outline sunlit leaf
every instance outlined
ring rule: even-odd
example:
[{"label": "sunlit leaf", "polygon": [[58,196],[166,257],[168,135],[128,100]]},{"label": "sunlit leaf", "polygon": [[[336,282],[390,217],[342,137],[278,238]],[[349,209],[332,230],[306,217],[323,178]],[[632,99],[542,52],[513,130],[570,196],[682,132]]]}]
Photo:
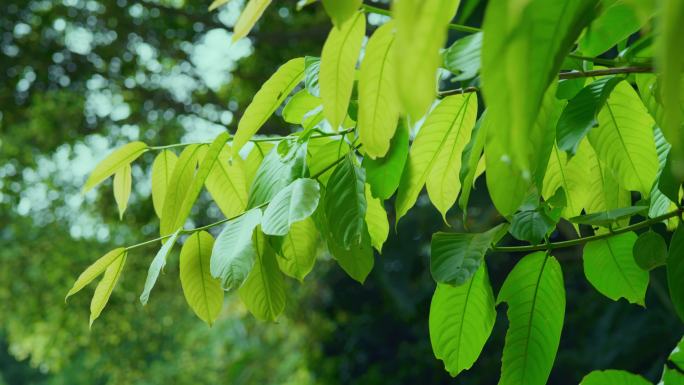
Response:
[{"label": "sunlit leaf", "polygon": [[244,211],[247,205],[247,186],[245,172],[245,162],[239,157],[235,157],[231,159],[231,149],[225,145],[221,150],[214,164],[206,178],[205,185],[211,196],[225,217],[230,218]]},{"label": "sunlit leaf", "polygon": [[245,178],[246,186],[251,186],[254,179],[257,173],[257,171],[266,155],[267,155],[275,145],[271,142],[261,142],[263,143],[256,142],[253,147],[249,153],[244,163]]},{"label": "sunlit leaf", "polygon": [[247,208],[253,208],[262,205],[269,201],[279,192],[296,179],[304,175],[306,164],[306,145],[294,144],[287,149],[287,154],[281,155],[278,151],[277,146],[272,148],[264,158],[259,167],[249,190],[248,201]]},{"label": "sunlit leaf", "polygon": [[98,318],[106,305],[119,278],[125,264],[127,253],[124,251],[107,267],[102,278],[98,284],[91,300],[90,309],[90,316],[89,325],[92,327],[93,322]]},{"label": "sunlit leaf", "polygon": [[117,248],[112,250],[97,260],[82,272],[74,283],[74,284],[67,294],[65,300],[82,289],[105,271],[110,266],[122,256],[126,253],[125,248]]},{"label": "sunlit leaf", "polygon": [[634,215],[640,214],[643,215],[647,212],[648,208],[647,206],[630,206],[628,207],[623,207],[600,212],[573,217],[568,219],[570,221],[574,223],[599,226],[608,226],[622,219],[628,218]]},{"label": "sunlit leaf", "polygon": [[301,282],[312,269],[316,260],[318,240],[318,231],[312,218],[308,218],[291,225],[287,235],[284,236],[281,248],[276,258],[281,271],[285,274],[300,281]]},{"label": "sunlit leaf", "polygon": [[334,166],[338,160],[350,152],[351,149],[348,143],[343,140],[336,140],[328,142],[321,146],[316,150],[312,150],[309,163],[310,167],[310,175],[320,175],[316,178],[323,184],[327,184],[328,181],[334,170]]},{"label": "sunlit leaf", "polygon": [[354,14],[359,8],[363,0],[346,0],[342,1],[338,0],[322,0],[325,10],[333,22],[337,27],[341,27],[345,21],[354,16]]},{"label": "sunlit leaf", "polygon": [[131,166],[127,164],[117,171],[114,176],[113,183],[114,198],[117,204],[120,219],[122,218],[125,211],[130,197],[132,185],[132,177]]},{"label": "sunlit leaf", "polygon": [[467,216],[467,207],[471,192],[481,164],[484,170],[486,163],[482,155],[486,138],[486,130],[483,124],[486,113],[483,112],[473,129],[470,140],[462,152],[461,161],[461,168],[459,172],[459,180],[462,188],[458,203],[463,212],[464,220]]},{"label": "sunlit leaf", "polygon": [[365,220],[367,205],[364,186],[365,180],[365,174],[363,170],[355,165],[350,155],[339,163],[330,177],[324,193],[323,204],[323,209],[327,218],[329,218],[328,227],[329,232],[339,245],[348,250],[361,244],[364,232],[367,232]]},{"label": "sunlit leaf", "polygon": [[115,150],[99,163],[91,173],[83,187],[83,192],[85,193],[112,175],[124,166],[129,164],[139,157],[143,153],[148,151],[148,146],[142,142],[131,142]]},{"label": "sunlit leaf", "polygon": [[370,187],[367,183],[365,186],[365,194],[367,205],[367,209],[365,215],[365,220],[370,237],[372,246],[380,253],[382,252],[382,247],[388,237],[389,229],[389,224],[386,211],[382,200],[372,196]]},{"label": "sunlit leaf", "polygon": [[[631,195],[629,191],[619,185],[612,172],[603,162],[599,160],[591,146],[584,140],[581,145],[578,153],[575,157],[587,157],[588,167],[589,173],[588,182],[585,186],[587,197],[585,208],[585,213],[590,214],[599,213],[626,207],[631,205]],[[618,220],[614,221],[621,226],[627,225],[628,220]]]},{"label": "sunlit leaf", "polygon": [[164,201],[168,187],[171,183],[172,174],[178,159],[177,155],[173,152],[169,150],[162,150],[156,157],[152,166],[151,185],[152,183],[151,191],[153,204],[156,215],[160,218],[163,211]]},{"label": "sunlit leaf", "polygon": [[210,272],[213,277],[220,279],[222,286],[226,291],[240,287],[247,278],[252,268],[257,251],[253,241],[253,236],[254,230],[260,223],[262,216],[260,209],[253,209],[248,211],[240,217],[228,221],[214,243],[210,260]]},{"label": "sunlit leaf", "polygon": [[249,0],[235,24],[233,30],[232,41],[234,42],[246,36],[251,30],[262,15],[265,10],[271,2],[271,0]]},{"label": "sunlit leaf", "polygon": [[156,254],[149,267],[143,291],[140,297],[140,300],[143,305],[147,305],[151,291],[156,283],[160,273],[165,266],[167,257],[176,241],[181,229],[175,231],[161,247]]},{"label": "sunlit leaf", "polygon": [[554,146],[550,157],[543,184],[542,195],[545,199],[549,199],[555,194],[557,190],[562,188],[565,193],[567,205],[563,211],[563,216],[574,216],[579,215],[590,197],[587,187],[587,183],[590,175],[590,154],[588,153],[591,149],[585,140],[586,149],[585,147],[569,160],[567,154]]},{"label": "sunlit leaf", "polygon": [[178,214],[185,198],[193,182],[200,153],[200,145],[192,144],[185,147],[181,153],[171,175],[170,183],[167,189],[164,200],[164,204],[160,221],[160,232],[161,236],[168,235],[173,232],[179,227],[184,224],[174,227],[177,222],[180,222]]},{"label": "sunlit leaf", "polygon": [[626,39],[639,30],[642,24],[637,11],[629,1],[614,1],[610,6],[606,7],[600,15],[592,21],[582,39],[580,39],[578,48],[583,55],[594,57],[599,55],[607,51],[621,41]]},{"label": "sunlit leaf", "polygon": [[213,238],[208,232],[200,231],[192,234],[186,239],[180,253],[180,279],[184,295],[188,304],[196,315],[210,326],[217,320],[223,303],[224,293],[219,281],[211,276],[210,269],[210,258],[214,242]]},{"label": "sunlit leaf", "polygon": [[264,212],[261,223],[263,234],[278,236],[283,236],[287,234],[291,226],[295,223],[303,220],[311,216],[318,206],[320,194],[319,184],[314,180],[306,178],[302,178],[296,180],[276,194],[271,200],[268,206]]}]

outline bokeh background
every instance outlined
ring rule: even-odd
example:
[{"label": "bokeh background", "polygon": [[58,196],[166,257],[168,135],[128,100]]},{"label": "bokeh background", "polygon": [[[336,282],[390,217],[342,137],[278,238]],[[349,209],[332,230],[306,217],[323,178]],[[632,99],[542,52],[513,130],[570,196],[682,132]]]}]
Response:
[{"label": "bokeh background", "polygon": [[[428,271],[429,236],[446,227],[426,199],[422,199],[391,235],[382,256],[376,256],[376,266],[363,287],[350,279],[324,253],[302,285],[288,279],[287,310],[277,323],[256,322],[234,296],[228,296],[220,319],[211,329],[196,318],[185,304],[178,277],[177,252],[171,258],[149,304],[143,308],[137,299],[154,249],[135,250],[103,316],[88,330],[89,289],[64,304],[64,295],[82,269],[110,249],[153,237],[158,231],[150,197],[149,174],[153,154],[146,154],[134,165],[134,191],[124,220],[119,222],[109,182],[83,196],[79,190],[89,171],[111,148],[136,139],[153,145],[208,140],[227,128],[234,132],[236,121],[262,82],[282,63],[295,56],[318,55],[331,24],[317,3],[297,12],[295,0],[276,0],[249,38],[230,44],[231,30],[244,1],[236,0],[210,14],[207,0],[1,0],[0,5],[0,385],[79,384],[496,384],[506,326],[505,308],[500,308],[494,332],[473,369],[452,380],[432,354],[427,327],[428,305],[435,285]],[[559,352],[549,384],[575,384],[592,369],[624,368],[656,380],[665,358],[684,331],[671,311],[662,270],[653,273],[645,308],[604,299],[584,280],[578,248],[557,253],[563,266],[568,296],[567,314]],[[483,180],[478,180],[467,227],[482,231],[501,220],[491,208]],[[520,255],[497,254],[486,257],[495,291]],[[193,211],[192,219],[198,226],[221,218],[218,209],[203,195]],[[480,26],[484,2],[464,1],[459,21]],[[261,132],[286,134],[294,130],[275,116]],[[463,230],[462,213],[454,209],[447,218],[454,229]],[[369,17],[372,25],[382,21],[378,15]],[[557,232],[555,240],[570,236]]]}]

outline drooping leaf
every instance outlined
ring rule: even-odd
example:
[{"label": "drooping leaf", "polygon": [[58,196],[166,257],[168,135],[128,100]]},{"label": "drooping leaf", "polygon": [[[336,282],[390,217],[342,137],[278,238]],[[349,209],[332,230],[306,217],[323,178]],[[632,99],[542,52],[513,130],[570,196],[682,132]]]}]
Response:
[{"label": "drooping leaf", "polygon": [[117,248],[107,253],[92,264],[82,272],[74,283],[74,284],[65,297],[65,301],[72,295],[78,292],[100,275],[110,266],[122,256],[126,253],[125,248]]},{"label": "drooping leaf", "polygon": [[643,215],[648,210],[648,206],[631,206],[627,207],[618,208],[601,212],[583,215],[570,218],[569,219],[572,223],[600,226],[608,226],[622,219],[628,218],[634,215],[641,214]]},{"label": "drooping leaf", "polygon": [[438,284],[431,301],[429,317],[429,323],[430,339],[435,356],[443,361],[446,369],[452,376],[456,376],[462,371],[470,368],[477,359],[490,335],[494,325],[496,314],[493,294],[485,264],[482,264],[473,277],[461,286],[453,286],[446,284]]},{"label": "drooping leaf", "polygon": [[639,30],[642,24],[637,11],[629,1],[615,1],[603,10],[603,11],[597,18],[592,21],[583,37],[579,42],[579,50],[583,55],[594,57],[599,55],[607,51],[618,43]]},{"label": "drooping leaf", "polygon": [[257,319],[271,321],[275,321],[285,308],[285,292],[283,278],[282,274],[279,270],[274,251],[269,245],[264,236],[257,231],[255,235],[254,247],[255,253],[254,265],[246,280],[239,290],[239,296],[247,308]]},{"label": "drooping leaf", "polygon": [[679,315],[680,319],[684,320],[684,285],[681,284],[684,282],[684,227],[680,223],[673,235],[670,241],[670,245],[666,262],[668,286],[670,294],[670,298],[677,314]]},{"label": "drooping leaf", "polygon": [[147,304],[152,289],[156,283],[160,273],[166,264],[166,259],[176,241],[181,229],[176,230],[160,248],[149,266],[148,272],[143,291],[140,297],[140,300],[143,305]]},{"label": "drooping leaf", "polygon": [[365,195],[365,174],[363,170],[355,165],[350,154],[336,167],[329,180],[326,187],[323,200],[323,209],[327,218],[331,219],[328,223],[329,233],[334,237],[337,244],[348,250],[361,244],[364,232],[367,232],[365,221],[367,206]]},{"label": "drooping leaf", "polygon": [[444,51],[443,56],[444,64],[445,68],[457,76],[451,78],[455,81],[460,81],[473,78],[479,74],[481,63],[481,59],[480,55],[482,44],[482,33],[478,32],[455,41],[449,48]]},{"label": "drooping leaf", "polygon": [[93,323],[98,318],[106,305],[119,278],[125,264],[127,253],[124,251],[107,267],[102,278],[98,284],[91,300],[90,309],[90,317],[89,324],[91,328]]},{"label": "drooping leaf", "polygon": [[575,216],[580,214],[590,197],[587,187],[587,183],[590,175],[590,162],[589,153],[590,149],[588,143],[586,143],[586,149],[581,149],[576,155],[569,159],[566,153],[554,146],[549,160],[543,183],[542,195],[545,199],[549,199],[555,194],[557,190],[562,188],[565,194],[566,200],[566,206],[563,210],[563,216]]},{"label": "drooping leaf", "polygon": [[459,174],[459,179],[461,183],[461,192],[458,203],[463,212],[464,221],[467,216],[467,209],[469,198],[478,174],[478,168],[481,163],[486,164],[483,160],[482,155],[486,138],[486,130],[483,124],[486,114],[486,110],[478,120],[472,132],[470,140],[462,152],[461,163],[461,168]]},{"label": "drooping leaf", "polygon": [[235,42],[246,36],[251,30],[262,15],[265,10],[271,2],[271,0],[249,0],[235,24],[233,30],[232,41]]},{"label": "drooping leaf", "polygon": [[596,123],[597,114],[602,107],[615,86],[624,79],[621,77],[602,77],[583,88],[577,95],[570,99],[567,105],[564,109],[558,121],[556,128],[556,137],[558,148],[575,155],[582,140]]},{"label": "drooping leaf", "polygon": [[122,219],[124,213],[127,207],[128,201],[130,197],[132,185],[132,177],[131,166],[127,164],[117,171],[114,176],[113,185],[114,197],[117,204],[120,219]]},{"label": "drooping leaf", "polygon": [[245,171],[245,162],[239,157],[235,157],[231,159],[231,149],[225,145],[221,150],[216,161],[210,171],[205,181],[206,187],[214,201],[226,218],[230,218],[244,211],[247,205],[247,187]]},{"label": "drooping leaf", "polygon": [[658,161],[652,129],[654,122],[633,88],[626,81],[617,84],[598,115],[598,126],[589,133],[588,138],[598,157],[614,174],[619,184],[629,190],[640,191],[643,197],[648,197],[658,169]]},{"label": "drooping leaf", "polygon": [[128,165],[149,149],[145,143],[137,141],[127,144],[115,150],[97,165],[88,178],[83,187],[83,193],[88,191],[112,175],[124,166]]},{"label": "drooping leaf", "polygon": [[638,266],[633,258],[632,251],[637,236],[633,231],[604,239],[588,242],[584,247],[583,256],[585,277],[602,294],[615,301],[622,297],[633,303],[644,306],[644,299],[649,280],[649,274]]},{"label": "drooping leaf", "polygon": [[285,274],[302,282],[305,277],[313,268],[316,259],[318,240],[318,232],[312,218],[308,218],[299,222],[293,223],[284,239],[280,250],[277,254],[277,261],[281,271]]},{"label": "drooping leaf", "polygon": [[314,180],[306,178],[302,178],[296,180],[275,195],[271,200],[265,211],[261,222],[262,230],[264,234],[276,236],[283,236],[287,234],[291,226],[295,223],[303,220],[311,216],[318,206],[320,194],[319,184]]},{"label": "drooping leaf", "polygon": [[162,150],[156,157],[153,163],[152,168],[151,182],[152,186],[151,191],[153,204],[156,215],[160,218],[162,214],[165,196],[171,181],[172,174],[178,159],[177,155],[173,151],[167,150]]},{"label": "drooping leaf", "polygon": [[210,257],[212,252],[214,241],[213,237],[206,231],[200,231],[192,234],[187,238],[180,252],[180,279],[184,295],[188,304],[196,315],[210,326],[216,321],[223,305],[224,293],[219,281],[210,275]]},{"label": "drooping leaf", "polygon": [[385,157],[390,147],[390,142],[394,135],[399,117],[399,105],[395,83],[395,58],[391,51],[394,43],[394,22],[388,22],[376,30],[369,40],[365,51],[365,55],[360,67],[360,74],[358,88],[358,130],[360,142],[364,153],[373,159]]},{"label": "drooping leaf", "polygon": [[527,241],[533,244],[537,244],[555,227],[557,222],[549,215],[545,212],[544,208],[540,207],[533,210],[527,210],[521,211],[513,215],[511,225],[508,231],[517,239]]},{"label": "drooping leaf", "polygon": [[385,200],[390,198],[398,188],[408,155],[409,149],[409,134],[406,122],[402,120],[391,142],[389,150],[383,158],[373,159],[369,157],[364,157],[362,165],[366,172],[366,181],[370,185],[372,194],[375,197]]},{"label": "drooping leaf", "polygon": [[639,235],[634,245],[632,251],[636,264],[644,270],[649,271],[655,268],[666,264],[667,254],[667,245],[661,235],[651,230],[649,230]]},{"label": "drooping leaf", "polygon": [[498,296],[497,303],[507,302],[508,306],[507,314],[509,322],[503,353],[500,385],[545,385],[548,378],[557,352],[564,319],[565,307],[565,291],[560,263],[552,256],[547,256],[541,251],[526,256],[515,266],[506,279]]},{"label": "drooping leaf", "polygon": [[367,183],[365,186],[365,196],[367,204],[367,207],[365,215],[365,220],[370,237],[372,246],[380,253],[382,252],[382,247],[388,237],[389,229],[389,224],[384,205],[381,199],[372,197],[371,188]]},{"label": "drooping leaf", "polygon": [[472,129],[476,121],[477,107],[477,97],[470,93],[463,95],[454,95],[444,98],[428,115],[411,147],[406,165],[400,183],[396,204],[397,222],[415,203],[425,183],[432,202],[444,218],[447,211],[456,200],[460,187],[459,173],[461,166],[461,153],[469,141]]},{"label": "drooping leaf", "polygon": [[344,22],[351,18],[359,8],[363,0],[347,0],[343,1],[335,0],[322,0],[322,2],[326,12],[331,19],[334,25],[341,28]]},{"label": "drooping leaf", "polygon": [[460,0],[404,0],[392,2],[392,15],[396,23],[396,40],[394,50],[396,69],[396,83],[399,99],[404,111],[415,121],[421,118],[426,112],[436,97],[437,81],[436,75],[441,61],[439,50],[444,46],[447,36],[447,28],[459,5]]},{"label": "drooping leaf", "polygon": [[175,224],[180,221],[178,215],[184,200],[193,182],[200,153],[200,145],[192,144],[185,147],[181,153],[171,175],[170,183],[167,189],[164,200],[164,204],[160,221],[160,233],[162,236],[170,234],[185,223],[183,223],[174,228]]},{"label": "drooping leaf", "polygon": [[580,383],[580,385],[609,385],[607,384],[616,385],[652,385],[650,382],[641,376],[620,370],[596,370],[585,376]]},{"label": "drooping leaf", "polygon": [[434,280],[439,283],[454,285],[462,285],[472,277],[482,263],[486,252],[506,225],[501,224],[483,233],[450,233],[438,232],[433,235],[431,245],[430,269]]},{"label": "drooping leaf", "polygon": [[324,115],[335,131],[338,129],[345,119],[352,92],[356,65],[365,32],[365,16],[363,12],[358,12],[343,24],[332,28],[324,44],[321,55],[319,79],[319,83]]},{"label": "drooping leaf", "polygon": [[280,191],[296,179],[304,175],[306,164],[306,145],[294,144],[287,151],[285,155],[280,154],[277,147],[273,147],[263,160],[257,171],[249,191],[247,208],[253,208],[262,205],[269,201]]},{"label": "drooping leaf", "polygon": [[234,156],[266,122],[287,97],[299,82],[300,83],[304,75],[304,58],[301,57],[290,60],[281,66],[261,87],[245,110],[245,111],[238,124],[234,139],[232,148]]},{"label": "drooping leaf", "polygon": [[232,220],[228,221],[214,243],[210,260],[210,272],[213,277],[220,279],[222,287],[226,290],[231,290],[240,287],[247,278],[254,264],[255,255],[257,251],[253,241],[253,236],[254,230],[259,224],[262,217],[260,209],[251,209],[241,216]]}]

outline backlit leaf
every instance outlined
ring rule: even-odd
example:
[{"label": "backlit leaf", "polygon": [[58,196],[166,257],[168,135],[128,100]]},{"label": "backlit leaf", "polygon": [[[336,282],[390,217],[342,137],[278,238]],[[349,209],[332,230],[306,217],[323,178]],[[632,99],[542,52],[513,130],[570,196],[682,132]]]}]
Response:
[{"label": "backlit leaf", "polygon": [[362,165],[366,172],[366,182],[370,185],[371,189],[372,195],[381,199],[385,200],[390,198],[398,188],[408,155],[409,149],[409,134],[406,122],[402,120],[391,142],[389,150],[383,158],[373,159],[369,157],[364,157]]},{"label": "backlit leaf", "polygon": [[253,208],[262,205],[269,201],[279,192],[296,179],[304,175],[306,164],[306,145],[294,144],[287,149],[287,154],[281,155],[278,151],[277,145],[271,149],[261,163],[259,167],[249,190],[248,201],[247,208]]},{"label": "backlit leaf", "polygon": [[160,221],[160,233],[162,236],[170,234],[185,223],[182,223],[178,226],[174,227],[179,220],[179,213],[184,199],[192,185],[200,152],[200,145],[192,144],[185,147],[181,153],[171,175],[170,183],[167,189],[164,200],[164,204]]},{"label": "backlit leaf", "polygon": [[214,242],[213,238],[208,232],[200,231],[192,234],[187,238],[180,252],[180,279],[184,295],[188,304],[196,315],[210,326],[216,321],[223,305],[224,293],[219,281],[211,276],[210,269],[210,258]]},{"label": "backlit leaf", "polygon": [[132,177],[131,166],[127,164],[120,169],[115,173],[113,183],[114,197],[117,204],[120,219],[122,218],[125,211],[130,197],[132,185]]},{"label": "backlit leaf", "polygon": [[248,34],[271,2],[271,0],[249,0],[235,24],[233,30],[232,41],[235,42]]},{"label": "backlit leaf", "polygon": [[102,278],[98,284],[91,300],[90,309],[90,319],[89,324],[91,328],[93,323],[98,318],[106,305],[119,278],[125,264],[127,253],[124,251],[107,267]]},{"label": "backlit leaf", "polygon": [[380,254],[382,251],[382,247],[388,237],[389,229],[389,224],[386,211],[382,200],[372,196],[370,187],[367,183],[365,186],[365,195],[367,204],[367,208],[365,218],[372,245]]},{"label": "backlit leaf", "polygon": [[445,68],[457,75],[451,79],[456,81],[460,81],[473,78],[479,74],[481,63],[481,58],[480,54],[482,45],[482,33],[479,32],[474,34],[464,37],[454,42],[449,48],[444,51],[443,56],[444,64]]},{"label": "backlit leaf", "polygon": [[354,16],[354,14],[359,8],[363,0],[322,0],[325,10],[335,25],[335,26],[339,27],[350,18]]},{"label": "backlit leaf", "polygon": [[606,7],[598,17],[592,21],[583,37],[579,42],[579,50],[583,55],[594,57],[599,55],[607,51],[618,43],[639,30],[642,24],[640,20],[639,16],[630,1],[619,0],[613,2],[610,6]]},{"label": "backlit leaf", "polygon": [[367,206],[365,195],[365,172],[355,165],[350,155],[347,155],[344,160],[339,163],[332,174],[325,189],[323,201],[323,207],[326,217],[330,219],[328,223],[328,231],[334,237],[337,244],[348,250],[361,244],[366,227],[365,218]]},{"label": "backlit leaf", "polygon": [[308,218],[293,224],[283,239],[282,245],[278,253],[276,258],[281,271],[285,274],[300,281],[301,282],[312,269],[316,260],[318,241],[318,231],[312,218]]},{"label": "backlit leaf", "polygon": [[151,182],[152,186],[151,191],[154,209],[157,217],[161,217],[163,209],[164,201],[168,187],[171,183],[172,174],[178,159],[177,155],[173,152],[169,150],[162,150],[156,157],[153,163],[152,168]]},{"label": "backlit leaf", "polygon": [[[231,159],[231,151],[228,146],[224,146],[221,150],[217,159],[206,178],[205,183],[206,187],[214,201],[226,218],[230,218],[244,211],[247,205],[247,187],[245,171],[245,162],[239,157],[235,157]],[[257,151],[256,148],[252,151]]]},{"label": "backlit leaf", "polygon": [[85,193],[112,175],[124,166],[129,164],[139,157],[143,153],[148,151],[148,146],[142,142],[131,142],[115,150],[99,163],[91,173],[83,187],[83,192]]},{"label": "backlit leaf", "polygon": [[72,295],[78,292],[100,275],[119,258],[126,253],[125,248],[117,248],[112,250],[97,260],[82,272],[74,283],[74,284],[65,297],[65,301]]}]

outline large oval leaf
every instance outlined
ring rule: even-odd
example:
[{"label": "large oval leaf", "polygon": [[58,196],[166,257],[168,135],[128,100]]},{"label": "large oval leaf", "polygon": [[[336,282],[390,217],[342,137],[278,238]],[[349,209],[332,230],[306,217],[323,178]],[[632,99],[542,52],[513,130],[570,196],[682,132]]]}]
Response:
[{"label": "large oval leaf", "polygon": [[302,178],[296,180],[275,195],[264,212],[261,224],[263,232],[268,235],[279,236],[283,236],[288,233],[290,226],[311,216],[318,206],[320,194],[319,184],[314,180],[306,178]]},{"label": "large oval leaf", "polygon": [[318,231],[312,218],[308,218],[293,224],[283,239],[282,245],[277,255],[277,261],[281,271],[285,274],[300,281],[301,282],[312,269],[316,260],[318,241]]},{"label": "large oval leaf", "polygon": [[583,37],[579,42],[578,50],[584,55],[594,57],[599,55],[607,51],[621,41],[626,39],[639,30],[642,24],[634,4],[626,1],[616,1],[612,2],[606,2],[609,6],[604,5],[604,9],[601,15],[592,21],[591,25],[587,29]]},{"label": "large oval leaf", "polygon": [[106,305],[117,282],[123,270],[125,264],[127,253],[124,251],[107,267],[101,280],[98,284],[91,300],[90,309],[90,317],[89,324],[91,328],[93,323],[98,318]]},{"label": "large oval leaf", "polygon": [[238,18],[233,29],[232,41],[234,42],[246,36],[251,30],[271,2],[271,0],[249,0],[249,1]]},{"label": "large oval leaf", "polygon": [[328,227],[329,232],[339,245],[348,250],[361,244],[363,235],[366,230],[365,218],[367,206],[364,187],[365,177],[364,171],[355,165],[350,154],[335,168],[328,182],[325,190],[323,202],[323,209],[327,218],[329,218]]},{"label": "large oval leaf", "polygon": [[[619,185],[613,174],[606,166],[603,162],[598,159],[593,149],[586,141],[583,141],[577,156],[588,156],[588,162],[589,176],[587,185],[585,187],[587,195],[585,210],[587,214],[604,212],[631,205],[631,196],[630,192]],[[624,225],[628,224],[628,220],[618,221],[619,225]]]},{"label": "large oval leaf", "polygon": [[207,232],[201,231],[192,234],[187,238],[180,252],[180,279],[184,295],[188,304],[196,315],[210,326],[217,319],[223,304],[224,293],[218,280],[211,276],[210,269],[210,259],[215,239]]},{"label": "large oval leaf", "polygon": [[152,166],[151,185],[152,183],[151,191],[153,206],[156,214],[159,218],[162,216],[164,201],[169,184],[170,186],[173,171],[178,160],[177,154],[169,150],[162,150],[156,157]]},{"label": "large oval leaf", "polygon": [[97,165],[88,178],[83,187],[83,192],[85,193],[112,175],[124,166],[129,164],[139,157],[143,153],[148,151],[148,147],[144,142],[135,141],[127,144],[115,150]]},{"label": "large oval leaf", "polygon": [[[567,154],[554,146],[552,151],[544,178],[542,196],[547,200],[553,196],[558,189],[562,188],[566,197],[566,206],[563,210],[563,216],[574,216],[579,215],[590,197],[587,187],[587,181],[590,175],[590,162],[589,154],[590,148],[583,149],[570,159]],[[585,147],[589,147],[587,142]]]}]

